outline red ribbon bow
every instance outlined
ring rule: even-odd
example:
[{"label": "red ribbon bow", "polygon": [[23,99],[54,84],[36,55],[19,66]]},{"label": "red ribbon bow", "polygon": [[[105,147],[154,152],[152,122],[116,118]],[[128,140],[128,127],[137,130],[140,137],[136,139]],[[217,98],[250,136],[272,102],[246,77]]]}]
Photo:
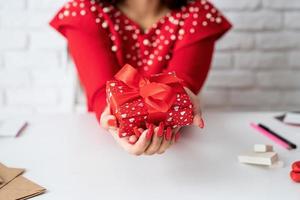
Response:
[{"label": "red ribbon bow", "polygon": [[174,73],[168,73],[164,74],[154,75],[148,78],[139,74],[135,68],[128,64],[126,64],[115,76],[116,79],[125,83],[130,89],[125,91],[116,98],[115,100],[118,105],[121,105],[135,98],[142,97],[148,108],[148,113],[159,112],[167,112],[172,105],[176,97],[176,93],[171,86],[167,85],[173,83],[179,83],[183,81],[177,77],[176,77]]}]

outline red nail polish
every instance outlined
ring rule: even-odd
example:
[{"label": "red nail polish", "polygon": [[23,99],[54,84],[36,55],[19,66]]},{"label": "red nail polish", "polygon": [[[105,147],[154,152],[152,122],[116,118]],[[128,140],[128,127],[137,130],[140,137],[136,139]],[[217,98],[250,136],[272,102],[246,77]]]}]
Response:
[{"label": "red nail polish", "polygon": [[133,130],[136,136],[139,137],[140,137],[141,133],[136,126],[135,128],[134,126]]},{"label": "red nail polish", "polygon": [[168,142],[171,138],[172,134],[171,128],[169,127],[167,127],[165,137],[165,138]]},{"label": "red nail polish", "polygon": [[152,136],[154,132],[153,128],[153,124],[149,124],[148,128],[149,126],[148,131],[146,137],[147,140],[151,140]]},{"label": "red nail polish", "polygon": [[160,122],[159,127],[157,132],[157,136],[160,137],[162,137],[163,136],[164,126],[163,122]]},{"label": "red nail polish", "polygon": [[119,130],[118,134],[120,138],[127,136],[127,133],[126,132],[122,132]]},{"label": "red nail polish", "polygon": [[147,129],[149,129],[149,127],[150,123],[146,122],[145,124]]},{"label": "red nail polish", "polygon": [[117,124],[115,119],[109,119],[107,123],[108,123],[109,126],[116,127]]},{"label": "red nail polish", "polygon": [[180,137],[180,132],[177,132],[175,136],[175,142],[177,142]]},{"label": "red nail polish", "polygon": [[204,121],[202,117],[201,117],[199,126],[200,128],[204,128]]},{"label": "red nail polish", "polygon": [[130,144],[134,144],[134,142],[129,141]]}]

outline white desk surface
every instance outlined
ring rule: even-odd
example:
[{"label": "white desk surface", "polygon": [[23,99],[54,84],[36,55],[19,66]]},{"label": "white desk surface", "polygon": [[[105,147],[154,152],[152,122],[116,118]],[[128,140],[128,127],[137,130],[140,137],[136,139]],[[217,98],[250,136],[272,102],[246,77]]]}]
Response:
[{"label": "white desk surface", "polygon": [[[213,112],[205,113],[206,125],[205,130],[190,129],[181,137],[179,142],[163,155],[147,156],[140,157],[129,155],[118,146],[110,135],[99,127],[93,115],[47,115],[35,116],[28,118],[30,124],[27,130],[18,138],[0,138],[0,162],[12,167],[26,168],[25,176],[47,188],[47,193],[33,199],[40,200],[53,200],[114,199],[130,200],[171,199],[196,199],[215,200],[219,199],[242,200],[248,199],[263,200],[279,200],[283,199],[294,200],[300,200],[300,185],[291,181],[289,177],[290,166],[293,161],[300,160],[300,150],[288,151],[278,146],[248,126],[250,122],[263,122],[299,145],[300,141],[300,128],[289,127],[280,123],[273,119],[274,113],[225,113]],[[254,143],[271,143],[285,164],[283,168],[275,169],[245,165],[237,163],[237,157],[240,153],[252,150]]]}]

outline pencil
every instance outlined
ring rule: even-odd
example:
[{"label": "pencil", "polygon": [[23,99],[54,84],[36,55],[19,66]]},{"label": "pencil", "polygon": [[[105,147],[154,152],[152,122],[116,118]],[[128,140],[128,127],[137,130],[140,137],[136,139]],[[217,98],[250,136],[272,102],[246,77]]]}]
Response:
[{"label": "pencil", "polygon": [[254,124],[255,123],[250,123],[251,128],[252,127],[259,132],[267,137],[271,140],[273,141],[279,145],[286,149],[291,149],[291,147],[288,143],[284,141],[272,134],[268,131],[258,125]]},{"label": "pencil", "polygon": [[296,149],[297,147],[298,146],[285,138],[281,136],[266,126],[260,123],[257,125],[270,133],[281,140],[288,144],[291,149]]},{"label": "pencil", "polygon": [[19,137],[21,133],[25,130],[28,125],[28,124],[26,121],[21,128],[20,128],[15,137]]}]

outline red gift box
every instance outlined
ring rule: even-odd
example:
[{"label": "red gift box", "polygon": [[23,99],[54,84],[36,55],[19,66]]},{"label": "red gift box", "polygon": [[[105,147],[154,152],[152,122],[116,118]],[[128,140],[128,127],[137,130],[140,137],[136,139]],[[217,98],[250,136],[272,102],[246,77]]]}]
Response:
[{"label": "red gift box", "polygon": [[146,122],[157,125],[161,122],[164,122],[165,126],[169,126],[173,128],[180,126],[190,125],[193,121],[193,105],[183,87],[182,80],[177,77],[174,72],[163,73],[152,75],[149,77],[142,76],[135,68],[128,64],[126,64],[114,77],[115,79],[107,82],[106,87],[107,101],[110,105],[112,113],[117,118],[119,126],[119,137],[129,136],[134,134],[133,128],[136,127],[146,128]]}]

